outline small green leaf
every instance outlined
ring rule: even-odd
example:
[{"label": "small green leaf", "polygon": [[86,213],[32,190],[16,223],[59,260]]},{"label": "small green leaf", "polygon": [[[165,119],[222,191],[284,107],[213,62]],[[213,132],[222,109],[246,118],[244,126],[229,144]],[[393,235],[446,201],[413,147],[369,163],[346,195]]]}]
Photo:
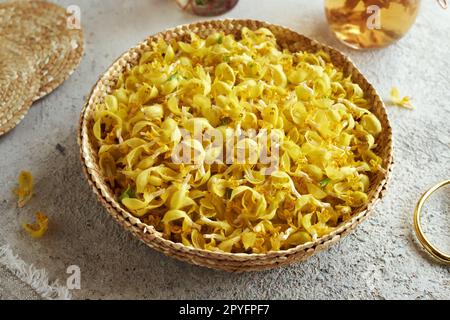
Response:
[{"label": "small green leaf", "polygon": [[170,76],[169,77],[167,81],[169,82],[173,80],[176,80],[178,77],[178,72],[176,72]]},{"label": "small green leaf", "polygon": [[130,198],[135,198],[135,194],[134,189],[133,191],[129,185],[128,187],[119,197],[118,199],[120,203],[121,202],[125,199]]},{"label": "small green leaf", "polygon": [[331,181],[331,179],[329,178],[325,178],[327,179],[322,180],[319,184],[321,188],[325,188]]},{"label": "small green leaf", "polygon": [[221,36],[219,37],[217,42],[219,43],[217,44],[222,44],[223,42],[223,36]]}]

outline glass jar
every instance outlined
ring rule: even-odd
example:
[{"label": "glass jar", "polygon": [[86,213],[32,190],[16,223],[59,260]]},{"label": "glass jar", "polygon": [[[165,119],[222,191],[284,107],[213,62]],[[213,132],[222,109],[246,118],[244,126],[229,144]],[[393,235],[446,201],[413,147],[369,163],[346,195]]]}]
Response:
[{"label": "glass jar", "polygon": [[356,49],[360,49],[381,48],[389,45],[403,37],[410,29],[414,23],[418,14],[421,0],[325,0],[325,9],[327,18],[331,29],[339,40],[345,44]]},{"label": "glass jar", "polygon": [[176,0],[177,4],[184,10],[190,13],[202,16],[213,16],[220,15],[234,8],[239,0]]}]

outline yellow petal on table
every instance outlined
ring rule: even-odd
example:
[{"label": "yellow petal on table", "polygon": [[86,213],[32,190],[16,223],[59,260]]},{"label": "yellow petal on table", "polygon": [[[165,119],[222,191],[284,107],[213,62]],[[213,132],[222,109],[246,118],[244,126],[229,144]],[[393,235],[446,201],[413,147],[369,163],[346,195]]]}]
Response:
[{"label": "yellow petal on table", "polygon": [[33,224],[24,224],[23,227],[31,237],[36,238],[40,238],[44,236],[48,229],[48,217],[44,214],[40,212],[36,213],[36,222]]},{"label": "yellow petal on table", "polygon": [[401,97],[399,92],[398,88],[394,87],[391,89],[390,96],[391,100],[393,104],[399,106],[399,107],[403,107],[408,109],[412,109],[414,108],[412,104],[411,99],[409,96]]},{"label": "yellow petal on table", "polygon": [[18,197],[18,208],[22,208],[28,203],[31,198],[33,194],[33,177],[31,173],[27,171],[22,171],[19,175],[18,180],[18,184],[19,184],[18,188],[15,189],[14,192]]}]

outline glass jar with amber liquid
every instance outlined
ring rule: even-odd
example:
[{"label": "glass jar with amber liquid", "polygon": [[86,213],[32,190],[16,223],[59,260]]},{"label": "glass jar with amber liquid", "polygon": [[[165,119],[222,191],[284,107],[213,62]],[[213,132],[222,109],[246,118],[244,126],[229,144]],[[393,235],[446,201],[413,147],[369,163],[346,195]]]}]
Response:
[{"label": "glass jar with amber liquid", "polygon": [[340,41],[354,48],[359,49],[381,48],[389,45],[403,37],[410,29],[414,23],[418,14],[421,0],[325,0],[325,8],[328,21],[332,30]]}]

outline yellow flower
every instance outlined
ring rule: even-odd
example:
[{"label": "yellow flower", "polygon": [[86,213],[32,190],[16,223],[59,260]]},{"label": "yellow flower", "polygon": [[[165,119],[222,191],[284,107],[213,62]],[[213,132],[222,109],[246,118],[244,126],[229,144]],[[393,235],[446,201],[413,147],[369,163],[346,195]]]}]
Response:
[{"label": "yellow flower", "polygon": [[397,106],[409,109],[414,109],[413,105],[412,104],[411,99],[409,96],[401,97],[399,91],[397,87],[393,87],[390,92],[391,98],[392,103]]},{"label": "yellow flower", "polygon": [[33,224],[23,224],[23,227],[31,237],[38,239],[44,236],[48,229],[48,222],[49,222],[48,218],[44,213],[38,212],[36,214],[36,222]]}]

